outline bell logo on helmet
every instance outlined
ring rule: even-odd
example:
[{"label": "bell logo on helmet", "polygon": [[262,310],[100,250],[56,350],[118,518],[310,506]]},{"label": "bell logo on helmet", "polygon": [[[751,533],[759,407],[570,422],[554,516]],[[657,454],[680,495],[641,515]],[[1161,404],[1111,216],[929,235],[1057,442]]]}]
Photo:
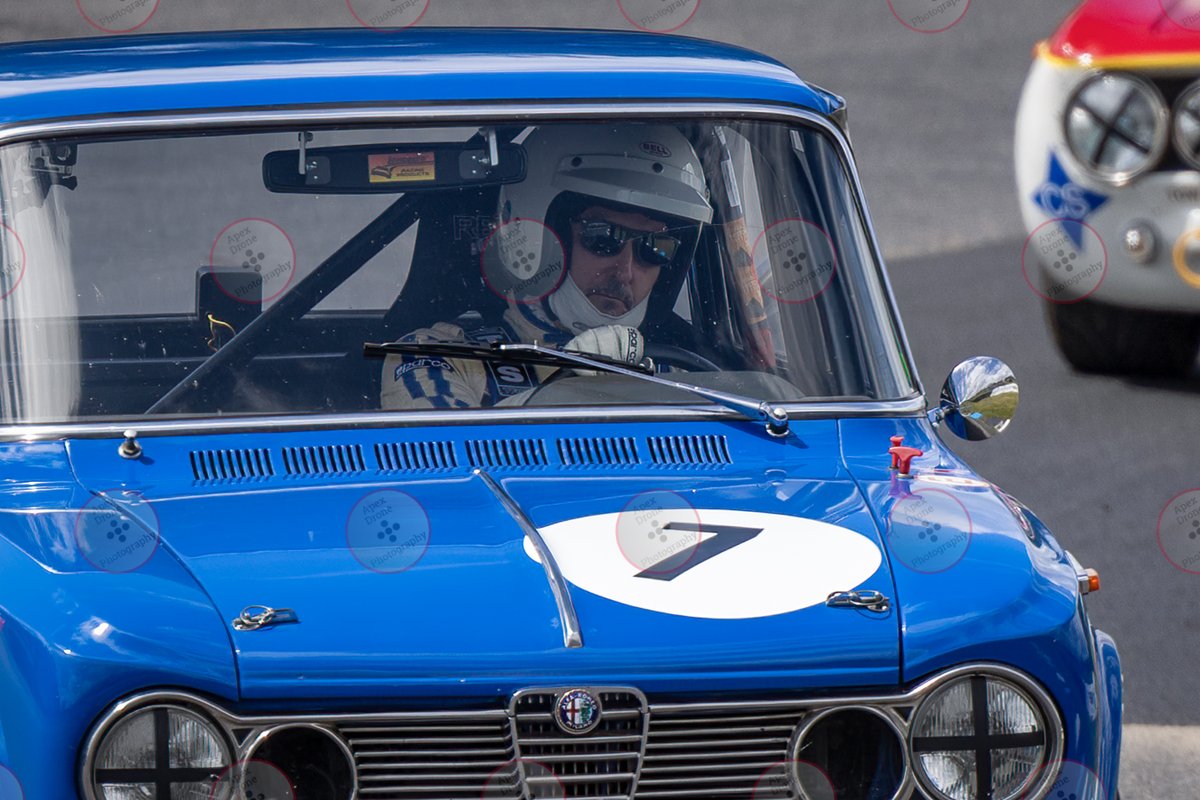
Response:
[{"label": "bell logo on helmet", "polygon": [[640,144],[642,151],[650,155],[661,158],[670,158],[673,152],[666,146],[657,142],[651,141],[647,141]]}]

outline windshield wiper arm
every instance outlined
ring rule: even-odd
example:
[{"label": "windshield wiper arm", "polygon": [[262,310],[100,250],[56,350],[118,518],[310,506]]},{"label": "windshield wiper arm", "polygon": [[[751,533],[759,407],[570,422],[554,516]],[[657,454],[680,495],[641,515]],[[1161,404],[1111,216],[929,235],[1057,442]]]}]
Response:
[{"label": "windshield wiper arm", "polygon": [[595,371],[626,376],[697,395],[737,412],[748,419],[764,423],[769,434],[778,437],[786,436],[789,429],[789,419],[786,411],[765,401],[662,378],[656,374],[652,363],[631,365],[607,357],[557,349],[538,344],[492,342],[488,344],[462,343],[414,343],[364,344],[364,356],[378,356],[394,354],[409,355],[430,355],[504,361],[562,367],[582,367]]}]

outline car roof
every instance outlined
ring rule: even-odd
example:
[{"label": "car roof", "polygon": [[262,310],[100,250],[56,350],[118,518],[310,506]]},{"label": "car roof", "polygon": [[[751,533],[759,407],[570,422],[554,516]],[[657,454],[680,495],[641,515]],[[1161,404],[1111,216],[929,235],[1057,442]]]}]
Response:
[{"label": "car roof", "polygon": [[1048,44],[1051,55],[1077,62],[1086,67],[1109,68],[1124,68],[1187,67],[1200,65],[1200,15],[1195,14],[1194,5],[1153,0],[1086,0],[1066,18]]},{"label": "car roof", "polygon": [[452,29],[418,28],[389,32],[353,29],[256,31],[107,37],[0,45],[0,126],[49,119],[184,111],[348,104],[406,104],[511,100],[582,100],[605,101],[683,100],[752,101],[788,104],[830,115],[843,105],[841,99],[802,81],[789,67],[747,49],[685,37],[637,32],[525,29]]}]

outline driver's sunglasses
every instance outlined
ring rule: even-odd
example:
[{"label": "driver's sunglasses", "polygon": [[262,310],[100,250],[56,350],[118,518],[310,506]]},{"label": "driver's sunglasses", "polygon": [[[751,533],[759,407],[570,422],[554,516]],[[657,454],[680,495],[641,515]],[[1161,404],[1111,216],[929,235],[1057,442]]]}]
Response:
[{"label": "driver's sunglasses", "polygon": [[682,246],[682,240],[669,231],[659,232],[646,232],[628,228],[610,221],[577,218],[571,221],[580,226],[580,240],[585,250],[593,255],[601,257],[612,257],[619,254],[627,242],[632,242],[634,254],[638,261],[650,267],[663,267],[671,263]]}]

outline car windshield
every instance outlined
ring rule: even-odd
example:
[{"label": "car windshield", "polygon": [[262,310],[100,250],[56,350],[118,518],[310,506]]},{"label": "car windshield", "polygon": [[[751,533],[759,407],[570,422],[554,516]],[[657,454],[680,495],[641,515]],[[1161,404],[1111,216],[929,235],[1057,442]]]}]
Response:
[{"label": "car windshield", "polygon": [[[479,352],[478,344],[532,342],[632,362],[672,380],[776,403],[889,400],[915,393],[843,152],[825,129],[800,121],[641,118],[614,122],[241,130],[44,139],[0,147],[0,365],[5,377],[0,409],[5,423],[53,423],[198,417],[526,407],[697,405],[703,398],[632,376],[509,361]],[[470,358],[406,347],[404,354],[364,352],[364,343],[462,343]]]}]

